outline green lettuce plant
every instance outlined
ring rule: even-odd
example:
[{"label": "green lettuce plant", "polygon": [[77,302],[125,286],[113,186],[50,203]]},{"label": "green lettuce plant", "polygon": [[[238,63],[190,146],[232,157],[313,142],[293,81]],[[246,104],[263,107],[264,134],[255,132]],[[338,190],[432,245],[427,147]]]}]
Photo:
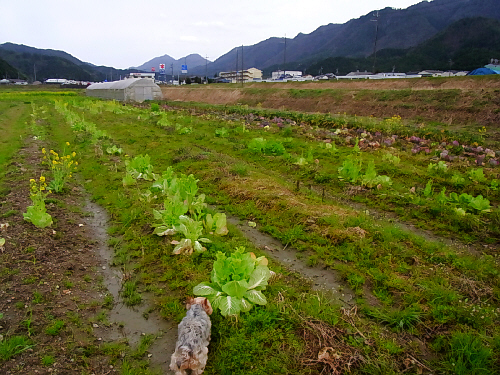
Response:
[{"label": "green lettuce plant", "polygon": [[481,213],[486,213],[491,211],[490,200],[486,199],[482,197],[484,196],[480,195],[478,197],[472,198],[469,204],[470,207],[477,211]]},{"label": "green lettuce plant", "polygon": [[186,214],[188,210],[188,206],[182,201],[178,195],[177,195],[172,198],[164,200],[164,210],[157,210],[153,209],[153,215],[157,223],[153,224],[154,230],[153,234],[160,236],[172,235],[176,233],[176,226],[180,224],[179,216]]},{"label": "green lettuce plant", "polygon": [[153,172],[153,167],[150,163],[150,158],[148,154],[144,155],[139,155],[134,158],[130,160],[125,160],[126,169],[126,173],[135,179],[154,180],[155,176]]},{"label": "green lettuce plant", "polygon": [[472,169],[467,172],[467,176],[473,181],[477,183],[486,182],[487,179],[486,178],[483,171],[483,168],[479,168],[477,169]]},{"label": "green lettuce plant", "polygon": [[123,153],[123,149],[121,148],[119,148],[115,145],[110,146],[112,147],[107,147],[106,152],[111,155],[121,155]]},{"label": "green lettuce plant", "polygon": [[175,228],[176,231],[182,233],[185,238],[181,240],[173,250],[173,254],[179,254],[184,253],[191,254],[195,251],[198,252],[202,252],[207,249],[201,245],[201,242],[208,243],[212,242],[209,239],[200,237],[203,233],[203,223],[200,221],[196,221],[191,218],[184,215],[180,215],[179,218],[179,224]]},{"label": "green lettuce plant", "polygon": [[204,220],[205,229],[209,232],[220,236],[227,235],[228,233],[226,218],[225,213],[217,213],[212,216],[211,214],[207,214]]},{"label": "green lettuce plant", "polygon": [[374,162],[372,159],[368,164],[365,174],[361,177],[361,184],[368,187],[368,188],[372,188],[379,185],[383,186],[387,186],[392,185],[392,181],[389,176],[383,175],[377,175],[375,168]]},{"label": "green lettuce plant", "polygon": [[221,128],[219,128],[215,129],[215,136],[218,137],[222,137],[224,138],[229,136],[229,132],[228,132],[227,128],[223,127]]},{"label": "green lettuce plant", "polygon": [[195,295],[208,297],[214,310],[219,309],[223,316],[232,316],[239,315],[240,312],[248,312],[252,308],[254,304],[265,305],[267,302],[266,298],[262,292],[267,287],[267,282],[271,275],[270,271],[267,266],[268,262],[265,257],[256,258],[255,254],[246,252],[244,247],[239,247],[228,257],[222,252],[217,252],[217,259],[214,263],[211,275],[211,282],[203,282],[194,287],[193,292]]},{"label": "green lettuce plant", "polygon": [[45,202],[44,200],[46,196],[51,192],[45,193],[47,185],[45,181],[45,177],[41,176],[38,183],[35,179],[30,179],[30,198],[33,204],[27,207],[27,212],[23,214],[24,220],[28,221],[40,228],[44,228],[51,225],[53,223],[51,215],[46,212]]},{"label": "green lettuce plant", "polygon": [[355,183],[358,181],[360,175],[361,169],[361,162],[359,159],[348,156],[343,162],[342,166],[338,168],[338,174],[339,172],[338,179],[340,180],[344,180],[348,182]]}]

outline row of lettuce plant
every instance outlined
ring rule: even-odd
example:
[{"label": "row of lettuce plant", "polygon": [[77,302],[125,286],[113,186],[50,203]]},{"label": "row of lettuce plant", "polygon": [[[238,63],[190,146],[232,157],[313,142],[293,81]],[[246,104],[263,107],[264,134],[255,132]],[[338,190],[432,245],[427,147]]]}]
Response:
[{"label": "row of lettuce plant", "polygon": [[461,143],[466,143],[470,144],[475,143],[482,144],[484,140],[484,134],[477,134],[461,131],[454,131],[447,129],[436,129],[421,127],[420,124],[414,124],[403,122],[400,116],[395,115],[390,118],[380,120],[373,118],[364,118],[356,116],[348,116],[345,114],[334,114],[308,113],[293,111],[256,108],[250,108],[246,105],[227,106],[174,102],[167,102],[168,106],[175,107],[195,108],[200,110],[209,112],[213,111],[229,113],[245,116],[249,116],[281,122],[293,121],[297,123],[305,123],[315,126],[327,128],[346,128],[357,129],[361,127],[370,132],[379,132],[387,135],[391,135],[395,134],[399,136],[406,137],[416,136],[425,139],[433,139],[437,141],[455,140]]},{"label": "row of lettuce plant", "polygon": [[[130,185],[132,179],[154,180],[153,185],[142,195],[158,197],[163,200],[163,209],[153,209],[153,214],[156,221],[153,225],[155,234],[159,236],[173,236],[180,233],[183,238],[179,241],[175,240],[171,241],[175,246],[172,254],[191,254],[195,252],[202,252],[207,249],[200,243],[211,243],[210,239],[201,236],[208,235],[225,236],[228,232],[225,213],[207,213],[204,193],[197,196],[198,188],[198,180],[191,174],[187,176],[183,174],[177,175],[170,166],[161,176],[155,175],[148,155],[139,155],[131,160],[126,160],[126,175],[123,181],[124,186]],[[258,258],[252,253],[246,252],[244,248],[240,246],[229,256],[221,252],[217,253],[211,274],[211,282],[202,282],[193,289],[194,295],[205,296],[209,299],[214,309],[218,309],[223,316],[232,316],[237,315],[241,312],[247,312],[256,304],[263,305],[268,302],[262,291],[266,288],[267,282],[271,275],[268,265],[268,260],[263,256]]]},{"label": "row of lettuce plant", "polygon": [[[124,187],[137,184],[138,180],[152,181],[152,185],[141,195],[148,201],[154,202],[158,199],[163,200],[162,207],[152,208],[155,221],[153,235],[170,236],[181,235],[180,241],[172,240],[174,254],[190,254],[207,250],[201,243],[208,244],[212,241],[203,235],[225,236],[228,232],[225,213],[216,213],[212,214],[208,212],[204,194],[198,194],[198,180],[191,174],[187,176],[183,174],[177,175],[170,166],[160,175],[154,173],[149,155],[139,155],[125,160],[126,172],[122,182]],[[194,288],[193,294],[208,297],[213,308],[219,310],[223,316],[233,316],[250,310],[254,304],[264,305],[268,302],[262,291],[266,288],[267,282],[271,275],[268,265],[268,261],[264,256],[256,257],[252,252],[246,252],[243,247],[239,247],[228,256],[221,252],[217,252],[209,282],[202,282]],[[163,111],[159,116],[154,110],[151,116],[158,116],[158,126],[172,126]],[[62,112],[71,125],[77,117],[64,105]],[[120,149],[113,145],[106,150],[110,154],[121,155]],[[187,134],[186,128],[176,125],[177,134]],[[72,126],[73,131],[83,131],[82,127]],[[114,103],[107,108],[117,108]]]}]

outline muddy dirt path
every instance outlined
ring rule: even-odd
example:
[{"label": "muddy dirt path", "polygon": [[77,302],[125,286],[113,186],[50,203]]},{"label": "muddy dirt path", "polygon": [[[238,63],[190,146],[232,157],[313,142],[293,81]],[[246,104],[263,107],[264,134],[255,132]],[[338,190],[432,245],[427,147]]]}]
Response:
[{"label": "muddy dirt path", "polygon": [[153,335],[157,338],[147,351],[150,364],[153,369],[159,369],[165,374],[173,373],[169,370],[170,356],[174,351],[177,338],[177,326],[171,322],[167,321],[159,316],[157,312],[148,313],[146,320],[145,315],[151,304],[152,295],[143,293],[143,302],[138,306],[128,307],[122,298],[120,293],[125,275],[119,268],[112,266],[113,260],[113,252],[108,245],[109,238],[107,233],[109,217],[103,208],[87,199],[83,210],[93,214],[85,219],[87,226],[91,229],[96,245],[96,252],[100,265],[97,271],[103,278],[104,285],[114,299],[114,305],[109,314],[110,326],[95,324],[94,333],[105,342],[125,340],[135,349],[139,343],[143,335]]},{"label": "muddy dirt path", "polygon": [[308,266],[304,260],[296,257],[298,250],[290,246],[286,247],[279,241],[271,236],[261,232],[257,227],[250,227],[246,221],[242,221],[237,217],[226,213],[227,221],[238,229],[242,234],[246,238],[270,257],[284,266],[288,269],[298,274],[303,278],[311,282],[312,290],[320,290],[326,292],[335,300],[346,306],[354,305],[354,292],[341,279],[340,275],[334,270],[327,268],[321,264],[314,266]]}]

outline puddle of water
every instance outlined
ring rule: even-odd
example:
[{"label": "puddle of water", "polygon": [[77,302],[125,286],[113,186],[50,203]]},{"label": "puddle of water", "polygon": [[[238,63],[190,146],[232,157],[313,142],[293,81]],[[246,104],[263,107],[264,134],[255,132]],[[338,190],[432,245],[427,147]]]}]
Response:
[{"label": "puddle of water", "polygon": [[298,251],[292,247],[285,248],[281,242],[271,236],[261,232],[256,228],[248,226],[246,222],[241,222],[239,218],[226,213],[227,221],[238,228],[245,237],[264,252],[271,258],[277,261],[290,270],[299,274],[306,279],[312,281],[312,288],[315,290],[327,291],[336,300],[347,306],[353,305],[355,296],[354,292],[343,283],[338,273],[331,269],[326,269],[320,266],[308,266],[303,260],[296,257]]},{"label": "puddle of water", "polygon": [[158,337],[148,350],[151,367],[161,369],[164,374],[172,374],[168,367],[170,363],[170,356],[174,351],[177,338],[177,326],[165,320],[155,312],[148,314],[148,319],[144,319],[144,313],[148,308],[148,294],[142,294],[143,302],[140,306],[127,307],[120,295],[123,273],[118,268],[112,267],[113,251],[107,246],[108,238],[107,230],[108,217],[105,209],[87,199],[84,209],[94,215],[85,219],[86,224],[91,230],[93,239],[97,241],[98,251],[96,255],[100,258],[101,267],[96,271],[103,276],[103,284],[114,298],[114,305],[108,316],[111,327],[106,327],[100,324],[93,330],[96,336],[106,342],[117,341],[125,339],[133,348],[137,346],[142,336],[150,333]]}]

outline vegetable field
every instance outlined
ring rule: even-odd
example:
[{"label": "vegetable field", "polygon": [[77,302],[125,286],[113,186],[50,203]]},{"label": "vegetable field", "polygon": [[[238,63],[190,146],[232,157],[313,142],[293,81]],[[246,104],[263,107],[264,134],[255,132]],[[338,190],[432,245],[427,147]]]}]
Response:
[{"label": "vegetable field", "polygon": [[[160,374],[165,373],[176,337],[175,328],[185,314],[184,302],[188,296],[207,296],[214,309],[206,374],[491,374],[500,372],[500,282],[498,253],[500,237],[500,146],[485,126],[464,131],[444,129],[425,122],[412,123],[396,115],[386,118],[292,112],[235,106],[230,107],[159,102],[134,105],[89,99],[75,91],[1,91],[0,96],[0,226],[0,372],[7,374]],[[136,340],[109,333],[127,331],[128,321],[113,318],[119,303],[122,317],[136,309],[143,319],[170,325],[173,329],[142,332]],[[103,230],[109,261],[101,259],[96,227]],[[106,272],[116,272],[117,294],[111,292]],[[107,214],[108,220],[90,225],[97,215]]]}]

